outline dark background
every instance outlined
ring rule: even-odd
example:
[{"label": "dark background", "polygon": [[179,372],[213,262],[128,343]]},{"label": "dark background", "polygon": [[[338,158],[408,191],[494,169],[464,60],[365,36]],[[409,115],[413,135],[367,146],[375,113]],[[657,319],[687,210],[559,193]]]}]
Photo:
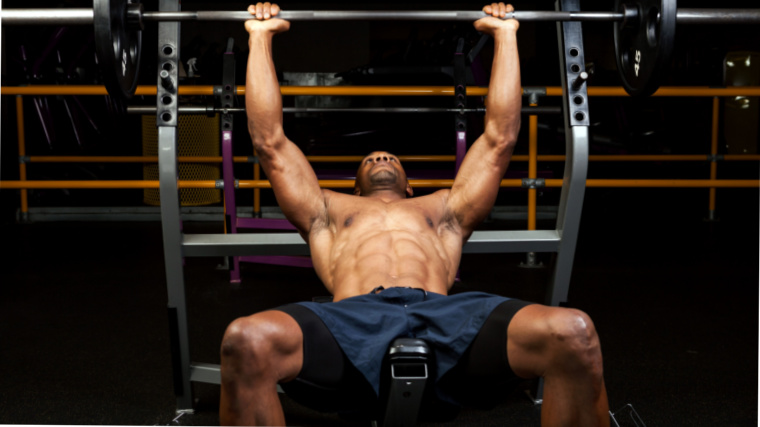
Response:
[{"label": "dark background", "polygon": [[[631,402],[648,425],[757,425],[758,252],[758,189],[718,189],[717,221],[707,221],[708,189],[588,189],[586,197],[568,305],[586,310],[595,321],[602,339],[611,410]],[[2,190],[0,194],[0,239],[3,248],[0,281],[0,423],[89,424],[170,424],[174,410],[165,308],[166,298],[160,223],[97,222],[18,224],[18,191]],[[297,22],[274,42],[278,73],[342,73],[349,84],[451,84],[446,75],[406,73],[367,80],[350,73],[363,66],[450,66],[456,39],[464,37],[470,47],[479,38],[469,24],[386,22],[328,24]],[[234,318],[283,303],[307,299],[325,292],[312,272],[300,269],[245,264],[241,286],[230,286],[218,259],[187,259],[186,270],[193,360],[218,364],[218,345],[226,324]],[[709,154],[712,98],[590,98],[591,154]],[[364,154],[379,147],[401,154],[453,154],[453,118],[446,116],[324,115],[285,118],[286,133],[308,154]],[[103,96],[78,97],[99,130],[84,124],[78,143],[60,96],[47,97],[54,115],[56,139],[46,142],[29,97],[25,98],[27,155],[142,155],[140,117],[109,110]],[[46,27],[2,28],[2,85],[41,84],[93,84],[102,81],[94,64],[90,28],[70,27],[58,47],[66,72],[57,71],[55,54],[42,63],[40,77],[27,76],[18,51],[22,43],[31,62],[38,58],[55,29]],[[661,84],[677,86],[724,86],[723,60],[729,51],[760,51],[758,26],[678,26],[674,57]],[[464,256],[457,291],[476,289],[541,302],[552,269],[519,269],[524,254]],[[182,23],[181,60],[197,57],[200,76],[180,84],[220,85],[221,55],[229,37],[235,37],[238,85],[245,83],[246,35],[240,24]],[[522,23],[519,35],[523,86],[560,86],[556,31],[552,23]],[[708,162],[590,163],[589,178],[708,179]],[[30,192],[31,207],[143,206],[142,191],[40,190]],[[610,23],[584,23],[586,68],[594,68],[590,86],[619,86]],[[29,179],[142,179],[142,165],[49,164],[28,166]],[[537,425],[537,411],[519,391],[493,412],[465,411],[454,425]],[[482,5],[472,2],[346,2],[282,4],[290,9],[476,9]],[[2,96],[1,180],[18,180],[15,97]],[[438,98],[330,99],[322,102],[358,106],[450,106],[454,100]],[[198,384],[198,414],[179,421],[191,424],[217,423],[218,387]],[[564,154],[561,117],[540,117],[539,153]],[[144,32],[140,84],[155,85],[155,26],[149,23]],[[723,162],[718,164],[718,178],[758,179],[758,162]],[[317,416],[286,400],[290,423],[335,425],[339,420]],[[238,10],[241,3],[183,1],[183,10]],[[252,154],[242,117],[237,117],[235,155]],[[742,1],[683,1],[681,7],[757,7]],[[504,190],[497,205],[524,208],[526,196],[521,190]],[[221,232],[220,223],[185,223],[186,232]],[[540,207],[557,206],[558,188],[539,191]],[[34,2],[34,7],[91,7],[91,2]],[[516,2],[518,10],[552,10],[553,2]],[[484,228],[525,229],[524,221],[497,221],[484,224]],[[562,164],[540,163],[542,177],[562,177]],[[728,153],[725,136],[726,100],[721,100],[720,153]],[[611,1],[582,1],[584,10],[611,10]],[[469,118],[469,142],[478,136],[482,116]],[[527,117],[516,152],[527,154]],[[513,162],[510,176],[525,176],[526,162]],[[156,105],[153,97],[134,97],[130,105]],[[251,178],[250,165],[238,165],[236,178]],[[250,205],[251,192],[238,191],[238,205]],[[30,2],[4,1],[3,8],[27,8]],[[560,98],[541,98],[542,105],[559,105]],[[488,70],[490,44],[480,55]],[[182,102],[204,104],[208,99],[189,97]],[[553,220],[542,220],[538,228],[554,228]],[[426,172],[423,165],[413,165],[409,174]],[[469,98],[470,106],[483,105],[479,98]],[[540,255],[540,260],[550,266],[552,257]],[[273,198],[265,192],[265,204],[274,205]],[[757,116],[745,125],[757,126]]]}]

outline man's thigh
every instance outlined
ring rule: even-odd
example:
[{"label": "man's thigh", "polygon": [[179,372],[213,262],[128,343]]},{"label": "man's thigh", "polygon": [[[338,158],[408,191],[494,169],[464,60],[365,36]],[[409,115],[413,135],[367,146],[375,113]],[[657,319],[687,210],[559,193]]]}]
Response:
[{"label": "man's thigh", "polygon": [[507,332],[510,324],[516,313],[525,307],[534,304],[519,300],[510,299],[497,306],[485,321],[478,334],[455,367],[450,370],[440,381],[440,386],[462,404],[467,406],[490,407],[502,400],[506,394],[511,393],[514,388],[522,379],[515,374],[511,368],[507,350]]},{"label": "man's thigh", "polygon": [[300,403],[317,410],[326,411],[362,410],[372,408],[376,401],[374,390],[361,373],[353,365],[344,354],[336,340],[322,321],[315,313],[302,305],[290,304],[276,309],[293,317],[301,328],[303,335],[303,363],[301,371],[293,381],[280,384],[287,395]]}]

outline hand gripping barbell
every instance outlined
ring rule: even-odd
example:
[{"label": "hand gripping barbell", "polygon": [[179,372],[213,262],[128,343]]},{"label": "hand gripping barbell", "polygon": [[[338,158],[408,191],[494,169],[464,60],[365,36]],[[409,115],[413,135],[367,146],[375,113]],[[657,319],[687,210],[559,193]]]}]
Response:
[{"label": "hand gripping barbell", "polygon": [[[674,44],[676,23],[689,24],[748,24],[760,22],[760,9],[676,9],[676,0],[615,0],[615,10],[611,12],[518,11],[508,14],[505,19],[514,18],[520,21],[614,21],[614,39],[618,70],[625,90],[632,96],[649,96],[658,89],[661,76],[670,62]],[[145,12],[139,0],[94,0],[92,9],[7,9],[0,11],[3,25],[65,25],[92,24],[95,30],[96,52],[104,77],[106,89],[113,96],[130,99],[136,90],[141,52],[141,32],[146,21],[244,21],[252,18],[247,11]],[[280,11],[278,17],[292,21],[383,20],[452,21],[474,21],[487,15],[480,11],[286,11]]]}]

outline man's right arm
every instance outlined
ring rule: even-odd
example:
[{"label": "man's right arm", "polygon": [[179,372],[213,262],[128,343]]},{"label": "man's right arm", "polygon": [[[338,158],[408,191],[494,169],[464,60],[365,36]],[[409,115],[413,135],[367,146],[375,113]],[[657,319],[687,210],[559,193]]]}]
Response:
[{"label": "man's right arm", "polygon": [[275,34],[286,31],[289,27],[289,22],[279,19],[272,19],[279,11],[278,6],[260,3],[247,9],[257,18],[247,21],[245,26],[249,34],[249,56],[247,65],[245,98],[249,132],[263,168],[272,186],[282,211],[306,239],[315,222],[325,218],[326,212],[324,197],[313,169],[299,148],[286,137],[283,130],[282,99],[272,57],[272,40]]}]

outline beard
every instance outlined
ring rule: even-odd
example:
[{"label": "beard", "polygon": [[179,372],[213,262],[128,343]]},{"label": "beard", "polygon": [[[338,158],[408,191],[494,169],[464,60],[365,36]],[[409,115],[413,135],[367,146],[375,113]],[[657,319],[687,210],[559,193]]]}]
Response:
[{"label": "beard", "polygon": [[398,180],[398,176],[391,171],[387,170],[381,170],[374,174],[369,177],[370,184],[375,185],[383,185],[396,184]]}]

